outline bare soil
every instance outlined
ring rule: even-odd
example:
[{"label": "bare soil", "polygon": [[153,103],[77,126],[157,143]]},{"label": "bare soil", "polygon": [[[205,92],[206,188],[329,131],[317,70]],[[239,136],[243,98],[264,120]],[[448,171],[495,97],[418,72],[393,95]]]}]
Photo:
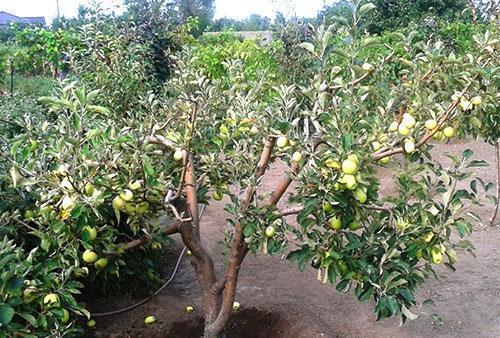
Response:
[{"label": "bare soil", "polygon": [[[359,303],[352,294],[338,294],[332,286],[317,281],[315,269],[301,272],[292,264],[279,258],[265,255],[249,256],[244,263],[241,272],[236,300],[243,306],[234,315],[226,330],[228,337],[275,337],[279,338],[298,337],[500,337],[500,228],[487,225],[487,220],[494,208],[485,200],[485,206],[473,210],[483,218],[485,224],[476,228],[471,239],[476,249],[476,258],[464,253],[460,255],[456,273],[443,267],[438,268],[439,280],[431,279],[421,289],[419,295],[420,302],[431,297],[436,304],[422,307],[419,318],[402,326],[397,318],[379,322],[375,320],[372,303]],[[161,294],[142,306],[124,314],[97,319],[97,328],[88,336],[101,337],[168,337],[181,338],[200,337],[203,324],[201,294],[188,258],[182,261],[179,271],[174,280]],[[480,141],[466,140],[447,145],[437,144],[433,152],[443,164],[449,163],[443,152],[459,155],[466,147],[474,150],[474,158],[489,161],[490,167],[476,169],[477,175],[486,181],[495,182],[494,148]],[[210,251],[215,254],[220,252],[221,231],[227,224],[223,201],[214,203],[207,207],[204,215],[202,232]],[[112,310],[129,305],[137,301],[126,297],[99,299],[88,306],[96,312]],[[270,189],[283,173],[283,167],[273,167],[263,187]],[[382,170],[382,194],[390,194],[394,188],[388,171]],[[180,243],[167,254],[170,258],[167,270],[171,271],[175,262],[175,255],[179,253],[182,247]],[[157,321],[148,327],[143,323],[145,316],[154,315]],[[220,274],[224,268],[224,258],[219,258],[216,267]],[[440,316],[442,323],[434,322],[428,314],[434,313]],[[195,308],[194,313],[188,314],[183,309],[189,305]]]}]

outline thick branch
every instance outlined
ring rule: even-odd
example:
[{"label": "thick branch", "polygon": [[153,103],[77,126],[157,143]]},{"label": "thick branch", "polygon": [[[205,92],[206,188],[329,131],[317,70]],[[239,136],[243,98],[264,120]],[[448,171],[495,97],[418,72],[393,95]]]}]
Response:
[{"label": "thick branch", "polygon": [[[232,306],[235,297],[238,275],[241,264],[244,258],[248,252],[248,248],[244,240],[243,227],[240,221],[235,226],[235,230],[234,239],[231,248],[230,258],[226,275],[224,279],[213,285],[212,292],[218,295],[224,290],[224,296],[221,309],[216,319],[212,322],[207,320],[205,332],[205,337],[210,337],[214,336],[222,331],[231,314]],[[275,137],[270,136],[266,139],[264,148],[256,169],[255,178],[258,179],[264,175],[271,157],[275,142]],[[245,191],[241,202],[242,208],[241,212],[245,213],[254,196],[256,187],[248,186]]]},{"label": "thick branch", "polygon": [[282,216],[285,216],[298,214],[304,209],[303,206],[299,206],[295,207],[281,210],[278,211],[278,214]]},{"label": "thick branch", "polygon": [[147,142],[153,144],[161,145],[165,147],[174,150],[172,149],[176,149],[175,144],[169,140],[164,137],[160,135],[152,135],[148,137],[147,138]]}]

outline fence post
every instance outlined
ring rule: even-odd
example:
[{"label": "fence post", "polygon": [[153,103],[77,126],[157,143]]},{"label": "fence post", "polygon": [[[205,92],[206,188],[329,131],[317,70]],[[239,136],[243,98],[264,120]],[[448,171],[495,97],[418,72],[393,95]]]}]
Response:
[{"label": "fence post", "polygon": [[12,58],[9,58],[10,77],[10,87],[11,97],[13,97],[14,83],[14,71],[13,62]]}]

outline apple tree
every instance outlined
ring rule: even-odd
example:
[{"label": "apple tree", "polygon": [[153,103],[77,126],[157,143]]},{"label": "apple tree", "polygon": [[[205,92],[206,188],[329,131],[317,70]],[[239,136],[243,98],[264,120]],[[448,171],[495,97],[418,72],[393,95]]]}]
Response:
[{"label": "apple tree", "polygon": [[[167,156],[182,162],[182,169],[172,174],[166,200],[178,222],[177,230],[192,254],[192,262],[203,292],[206,337],[218,337],[229,319],[235,296],[239,270],[248,252],[284,253],[302,269],[308,264],[319,270],[319,278],[343,292],[353,289],[359,300],[373,299],[378,319],[401,314],[403,321],[417,317],[410,309],[416,304],[415,291],[434,271],[432,266],[443,263],[453,269],[457,257],[456,250],[470,251],[473,247],[466,239],[479,217],[472,212],[464,214],[463,205],[477,205],[477,182],[473,179],[469,189],[458,188],[458,182],[471,177],[470,168],[487,165],[484,161],[471,160],[472,151],[464,151],[461,158],[452,158],[453,165],[448,169],[432,159],[430,140],[450,140],[460,129],[460,122],[467,112],[481,106],[477,99],[464,104],[464,98],[476,97],[497,72],[498,41],[486,39],[478,41],[477,55],[458,56],[447,51],[439,40],[405,46],[411,58],[396,58],[392,52],[382,58],[358,59],[361,50],[377,42],[377,38],[363,35],[357,27],[360,19],[374,7],[354,2],[351,24],[346,27],[317,27],[312,41],[300,45],[314,57],[314,76],[303,87],[294,84],[277,86],[262,81],[242,81],[243,62],[227,63],[229,81],[210,81],[201,70],[190,67],[193,62],[188,49],[176,59],[176,77],[166,85],[172,99],[167,103],[170,121],[152,133],[150,141],[165,148]],[[224,194],[230,198],[225,208],[232,216],[228,219],[230,251],[226,272],[218,277],[214,269],[214,259],[203,240],[197,205],[206,202],[208,191],[212,191],[212,198],[219,201]],[[288,169],[273,191],[263,192],[258,188],[271,165],[288,165]],[[380,193],[380,170],[390,170],[395,178],[396,191],[386,196]],[[334,34],[344,34],[343,44],[329,44]],[[494,92],[486,91],[480,95],[494,102]],[[270,95],[263,95],[271,85],[274,92]],[[286,195],[290,205],[279,203]]]}]

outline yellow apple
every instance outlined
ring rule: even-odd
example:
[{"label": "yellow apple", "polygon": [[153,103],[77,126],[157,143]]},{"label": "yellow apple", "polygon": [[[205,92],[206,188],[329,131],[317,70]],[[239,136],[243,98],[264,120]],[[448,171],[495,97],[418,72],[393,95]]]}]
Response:
[{"label": "yellow apple", "polygon": [[454,128],[452,127],[447,127],[443,129],[443,135],[448,138],[452,138],[454,135]]},{"label": "yellow apple", "polygon": [[149,316],[144,319],[144,323],[148,325],[151,324],[153,324],[156,320],[154,316]]},{"label": "yellow apple", "polygon": [[289,142],[288,138],[284,136],[279,136],[276,143],[279,148],[283,148],[287,146]]},{"label": "yellow apple", "polygon": [[303,157],[301,152],[296,151],[296,152],[293,153],[292,157],[292,161],[298,163],[302,161],[302,157]]},{"label": "yellow apple", "polygon": [[368,63],[365,63],[362,65],[362,69],[366,72],[370,72],[374,70],[374,66],[372,64]]},{"label": "yellow apple", "polygon": [[430,119],[426,121],[425,124],[426,129],[430,130],[430,131],[434,130],[437,126],[437,121],[433,119]]},{"label": "yellow apple", "polygon": [[398,129],[398,123],[395,121],[391,123],[389,127],[389,131],[392,132],[396,132]]},{"label": "yellow apple", "polygon": [[347,159],[342,162],[342,170],[345,174],[352,175],[356,174],[358,170],[358,163],[351,159]]},{"label": "yellow apple", "polygon": [[271,238],[275,235],[276,231],[276,230],[273,226],[269,226],[265,229],[265,233],[266,237]]},{"label": "yellow apple", "polygon": [[75,204],[72,198],[68,196],[64,196],[62,200],[62,201],[61,205],[64,210],[68,210],[72,209],[75,205]]},{"label": "yellow apple", "polygon": [[408,129],[405,125],[401,124],[400,124],[398,128],[398,132],[403,136],[408,136],[410,133],[410,129]]},{"label": "yellow apple", "polygon": [[117,210],[122,210],[125,206],[126,202],[119,196],[117,196],[113,199],[112,204],[113,208]]},{"label": "yellow apple", "polygon": [[180,148],[175,151],[173,156],[175,161],[181,161],[183,158],[183,153],[182,148],[181,150]]},{"label": "yellow apple", "polygon": [[481,96],[476,96],[472,99],[472,103],[474,106],[478,106],[482,104],[482,100]]},{"label": "yellow apple", "polygon": [[89,264],[93,263],[98,260],[98,255],[94,252],[92,250],[86,249],[88,250],[85,250],[82,256],[84,262]]},{"label": "yellow apple", "polygon": [[185,311],[188,313],[192,313],[194,312],[194,308],[191,306],[186,306]]},{"label": "yellow apple", "polygon": [[87,183],[84,188],[85,194],[88,196],[92,196],[94,194],[95,190],[95,188],[93,184],[89,183]]},{"label": "yellow apple", "polygon": [[413,140],[407,139],[404,143],[404,149],[406,153],[410,154],[414,152],[415,150],[415,145]]},{"label": "yellow apple", "polygon": [[382,144],[380,142],[376,141],[374,141],[373,143],[372,141],[372,146],[375,152],[376,151],[377,151],[382,148]]},{"label": "yellow apple", "polygon": [[131,201],[132,200],[134,195],[133,194],[131,190],[127,189],[124,189],[119,195],[121,199],[127,202]]},{"label": "yellow apple", "polygon": [[42,303],[50,306],[54,305],[57,306],[59,305],[59,297],[57,294],[51,293],[45,296]]},{"label": "yellow apple", "polygon": [[367,194],[360,188],[356,188],[353,193],[356,199],[362,204],[364,204],[367,200]]},{"label": "yellow apple", "polygon": [[136,180],[134,181],[130,181],[128,185],[129,189],[133,191],[140,189],[142,186],[142,184],[140,180]]},{"label": "yellow apple", "polygon": [[235,312],[236,311],[240,309],[240,303],[235,301],[234,303],[233,301],[233,305],[232,308]]},{"label": "yellow apple", "polygon": [[349,190],[353,190],[357,187],[357,183],[356,178],[354,175],[345,174],[347,175],[343,175],[341,179],[342,182],[340,183],[344,183],[347,189]]}]

